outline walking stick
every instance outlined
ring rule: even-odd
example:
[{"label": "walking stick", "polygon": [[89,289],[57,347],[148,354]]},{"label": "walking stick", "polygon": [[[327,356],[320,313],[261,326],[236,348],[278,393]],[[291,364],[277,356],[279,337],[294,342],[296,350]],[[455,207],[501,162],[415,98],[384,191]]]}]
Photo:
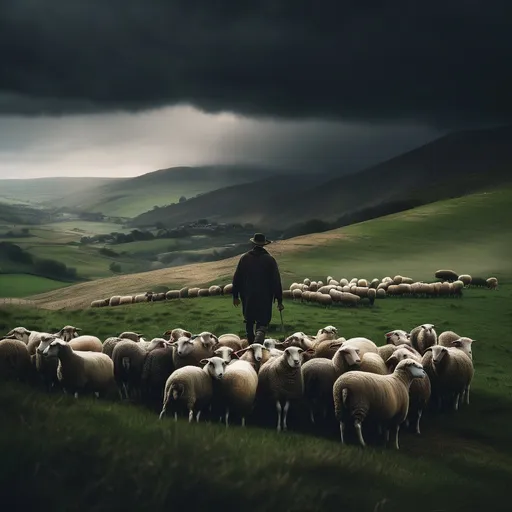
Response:
[{"label": "walking stick", "polygon": [[282,310],[280,310],[281,326],[281,330],[284,334],[284,326],[283,317]]}]

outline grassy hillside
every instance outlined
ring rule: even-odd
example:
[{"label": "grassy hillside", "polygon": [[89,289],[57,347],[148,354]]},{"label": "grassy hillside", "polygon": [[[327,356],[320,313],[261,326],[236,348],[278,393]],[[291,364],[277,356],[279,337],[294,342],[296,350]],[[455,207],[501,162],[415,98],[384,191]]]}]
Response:
[{"label": "grassy hillside", "polygon": [[156,206],[161,206],[179,202],[180,196],[188,198],[230,185],[249,182],[276,174],[276,171],[270,169],[231,165],[229,166],[178,167],[151,172],[134,178],[120,180],[92,190],[80,191],[63,198],[60,202],[62,206],[77,208],[92,212],[100,212],[109,216],[134,217],[152,209]]},{"label": "grassy hillside", "polygon": [[57,178],[19,179],[0,180],[0,202],[26,204],[40,204],[54,201],[63,197],[79,192],[81,193],[93,188],[117,181],[115,178],[100,178],[94,177],[90,178],[86,177],[72,178],[63,177]]},{"label": "grassy hillside", "polygon": [[[432,280],[435,271],[442,267],[452,268],[458,272],[488,276],[492,274],[502,280],[511,274],[512,266],[509,256],[512,250],[512,186],[439,202],[403,212],[328,232],[280,241],[269,246],[269,251],[277,258],[285,286],[306,276],[312,279],[324,278],[329,274],[339,277],[363,276],[369,278],[400,274],[423,280]],[[215,262],[182,266],[100,280],[93,283],[84,283],[60,291],[43,294],[34,298],[40,305],[50,308],[85,308],[92,300],[117,294],[136,293],[158,285],[190,286],[230,281],[239,256]]]},{"label": "grassy hillside", "polygon": [[[444,137],[366,170],[332,179],[322,176],[311,182],[292,179],[271,178],[251,186],[241,185],[215,191],[198,199],[143,214],[133,221],[135,225],[154,225],[157,221],[171,227],[203,217],[220,221],[254,222],[263,229],[276,228],[284,229],[298,223],[314,219],[333,222],[369,208],[382,207],[399,202],[408,202],[424,204],[447,198],[457,197],[495,185],[511,182],[512,154],[512,127],[494,129],[458,132]],[[250,196],[258,197],[253,201],[246,200]]]},{"label": "grassy hillside", "polygon": [[19,224],[26,225],[36,225],[44,222],[49,218],[48,213],[38,208],[31,207],[23,204],[9,204],[0,200],[0,233],[6,232],[12,229]]},{"label": "grassy hillside", "polygon": [[[363,450],[353,444],[340,447],[337,424],[319,433],[291,408],[288,434],[275,434],[272,418],[267,427],[249,419],[246,430],[233,424],[228,430],[218,424],[157,421],[157,412],[149,412],[137,406],[45,395],[17,385],[0,389],[2,423],[0,476],[5,499],[29,510],[44,502],[47,508],[73,510],[86,506],[90,510],[136,509],[143,498],[145,507],[156,512],[173,509],[199,510],[220,509],[228,503],[250,512],[265,510],[325,511],[354,510],[370,512],[385,499],[382,511],[417,511],[508,510],[508,483],[512,475],[512,445],[508,429],[512,418],[512,353],[507,343],[512,324],[509,308],[512,288],[507,284],[498,291],[468,290],[462,299],[387,300],[378,302],[375,307],[352,310],[286,303],[284,314],[286,334],[299,330],[312,333],[324,325],[334,324],[345,337],[364,336],[382,344],[385,332],[393,328],[409,329],[424,322],[435,323],[439,331],[450,329],[476,339],[473,354],[476,371],[471,390],[471,404],[457,413],[438,414],[428,411],[423,416],[421,437],[401,430],[399,453],[372,443]],[[141,331],[149,337],[161,335],[166,329],[181,326],[196,332],[206,329],[217,333],[242,331],[241,314],[225,296],[164,304],[146,304],[108,310],[54,311],[8,308],[0,310],[0,333],[19,324],[48,331],[70,323],[103,338],[127,330]],[[376,268],[389,256],[387,251],[372,251]],[[279,315],[275,314],[271,334],[282,337],[276,326]],[[48,492],[48,479],[40,475],[51,475],[52,488],[60,492]],[[420,262],[413,273],[424,272]],[[440,266],[434,258],[432,267]]]},{"label": "grassy hillside", "polygon": [[0,298],[7,297],[17,298],[40,293],[64,287],[65,286],[69,286],[69,283],[59,281],[39,276],[27,274],[0,274]]}]

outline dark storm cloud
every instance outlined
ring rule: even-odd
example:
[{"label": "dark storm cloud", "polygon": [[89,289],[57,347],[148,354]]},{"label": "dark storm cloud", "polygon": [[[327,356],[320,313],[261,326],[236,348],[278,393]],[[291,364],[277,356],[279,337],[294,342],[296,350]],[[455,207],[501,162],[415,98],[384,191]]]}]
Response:
[{"label": "dark storm cloud", "polygon": [[93,110],[135,110],[166,105],[189,103],[208,112],[231,111],[251,116],[336,118],[347,120],[370,119],[402,119],[441,124],[508,120],[512,118],[512,74],[509,66],[512,55],[511,0],[353,1],[261,0],[253,3],[236,0],[59,0],[0,0],[0,92],[14,101],[0,100],[1,111],[20,114],[86,112]]}]

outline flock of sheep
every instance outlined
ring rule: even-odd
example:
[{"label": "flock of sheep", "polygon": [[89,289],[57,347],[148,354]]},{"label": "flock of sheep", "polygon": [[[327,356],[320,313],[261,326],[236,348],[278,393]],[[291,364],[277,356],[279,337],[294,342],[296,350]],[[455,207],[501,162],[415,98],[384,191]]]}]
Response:
[{"label": "flock of sheep", "polygon": [[0,379],[12,379],[28,382],[52,392],[59,390],[73,395],[94,394],[99,398],[126,399],[150,407],[162,419],[169,413],[176,419],[183,414],[191,421],[199,422],[202,413],[211,420],[224,422],[227,427],[234,416],[244,426],[247,418],[256,422],[259,414],[269,413],[278,431],[287,431],[290,408],[307,411],[313,427],[322,422],[340,426],[341,443],[345,443],[345,427],[354,428],[360,445],[365,446],[362,425],[373,427],[388,441],[391,433],[394,447],[398,449],[398,432],[404,423],[419,434],[421,417],[427,407],[458,409],[463,404],[469,404],[469,393],[473,375],[472,339],[447,330],[438,336],[432,324],[423,324],[409,331],[395,330],[385,334],[386,343],[381,346],[364,337],[345,338],[339,336],[336,326],[326,326],[313,335],[297,332],[280,341],[268,337],[263,344],[249,343],[235,334],[214,335],[208,331],[195,335],[181,327],[166,331],[163,336],[147,341],[137,332],[126,332],[103,341],[92,335],[80,335],[80,329],[69,325],[54,333],[31,331],[23,327],[12,328],[0,342]]},{"label": "flock of sheep", "polygon": [[[459,275],[451,270],[439,270],[434,274],[439,281],[431,283],[416,282],[411,278],[399,275],[371,280],[354,278],[350,280],[343,278],[338,281],[331,276],[327,277],[326,281],[313,281],[307,278],[301,283],[292,283],[288,290],[283,290],[283,298],[304,302],[317,303],[324,306],[335,304],[349,306],[354,306],[366,304],[373,305],[376,298],[397,297],[461,297],[463,288],[472,286],[498,289],[498,280],[494,277],[487,278],[473,277],[467,274]],[[213,285],[208,288],[187,287],[177,290],[155,293],[151,291],[134,295],[117,295],[107,298],[92,301],[91,306],[95,308],[100,307],[125,305],[129,304],[211,296],[231,295],[232,289],[232,283],[223,286]]]}]

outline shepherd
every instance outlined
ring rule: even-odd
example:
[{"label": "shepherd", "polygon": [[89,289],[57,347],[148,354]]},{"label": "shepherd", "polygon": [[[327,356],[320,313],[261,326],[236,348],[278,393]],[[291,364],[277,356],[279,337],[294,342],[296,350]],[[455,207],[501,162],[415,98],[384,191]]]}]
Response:
[{"label": "shepherd", "polygon": [[[262,233],[256,233],[253,238],[249,238],[253,248],[241,256],[234,274],[232,293],[234,306],[239,307],[241,298],[244,319],[246,326],[247,339],[250,345],[254,342],[263,344],[268,327],[272,317],[272,304],[277,301],[277,307],[280,312],[284,309],[282,301],[283,297],[280,273],[276,260],[264,247],[272,242]],[[256,325],[256,332],[253,331]]]}]

